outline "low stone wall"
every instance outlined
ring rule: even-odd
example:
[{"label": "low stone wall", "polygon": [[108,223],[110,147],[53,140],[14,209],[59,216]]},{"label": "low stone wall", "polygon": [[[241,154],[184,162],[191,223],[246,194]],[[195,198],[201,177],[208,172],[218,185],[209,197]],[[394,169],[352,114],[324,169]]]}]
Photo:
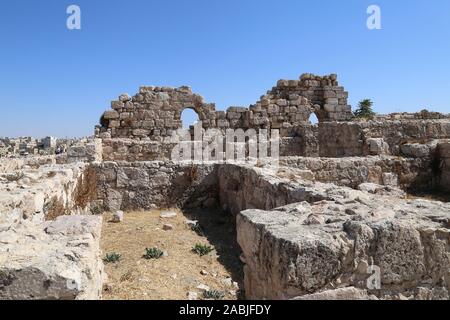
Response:
[{"label": "low stone wall", "polygon": [[[71,188],[75,204],[93,201],[107,210],[135,210],[177,206],[213,207],[220,203],[222,208],[237,216],[238,241],[243,251],[246,297],[250,299],[288,299],[323,292],[327,296],[341,295],[343,289],[347,298],[366,298],[395,299],[403,297],[418,299],[448,299],[449,282],[449,205],[431,201],[398,199],[398,197],[377,195],[312,180],[342,179],[344,185],[347,179],[353,183],[366,182],[373,174],[359,175],[365,168],[380,167],[372,176],[377,177],[399,166],[406,171],[421,163],[421,159],[404,160],[386,157],[369,158],[329,159],[288,158],[281,161],[286,167],[276,168],[234,164],[208,164],[161,162],[106,162],[78,165],[82,174],[72,174],[69,178],[77,184]],[[96,299],[100,297],[103,274],[98,242],[101,217],[62,216],[51,222],[23,220],[0,230],[0,241],[5,245],[0,248],[0,299]],[[372,290],[366,286],[371,264],[381,268],[381,289]],[[25,172],[24,176],[13,183],[23,184],[25,179],[31,179],[31,172]],[[46,177],[60,182],[59,173],[51,173]],[[26,262],[15,263],[17,256],[26,257]],[[94,189],[87,188],[91,183],[97,181]],[[42,175],[33,178],[46,182]],[[29,250],[31,244],[36,250]]]},{"label": "low stone wall", "polygon": [[[362,122],[324,122],[316,126],[305,124],[280,128],[280,156],[327,157],[331,158],[348,157],[359,157],[373,155],[386,155],[401,156],[407,158],[430,158],[437,144],[441,140],[450,139],[450,120],[418,120],[416,121],[394,121],[378,122],[374,121]],[[103,139],[103,157],[105,161],[165,161],[171,159],[171,153],[177,142],[167,137],[160,141],[153,141],[149,139]]]},{"label": "low stone wall", "polygon": [[373,118],[378,121],[395,120],[425,120],[436,119],[434,120],[441,119],[450,119],[450,114],[448,113],[444,113],[434,112],[426,110],[422,110],[421,112],[411,113],[405,113],[407,112],[399,113],[394,113],[383,115],[377,115]]},{"label": "low stone wall", "polygon": [[93,164],[92,167],[96,172],[98,178],[97,191],[97,198],[102,203],[103,209],[109,211],[120,210],[135,210],[161,208],[165,208],[177,206],[182,208],[188,205],[195,207],[208,207],[216,205],[218,196],[217,184],[217,169],[215,165],[201,165],[193,163],[177,164],[170,162],[152,161],[154,162],[104,162],[100,164]]},{"label": "low stone wall", "polygon": [[[397,299],[404,297],[419,299],[449,299],[450,280],[448,255],[450,210],[449,205],[431,201],[402,199],[397,191],[387,188],[384,194],[369,191],[375,185],[365,184],[361,191],[324,183],[307,181],[296,175],[295,169],[287,173],[269,168],[253,168],[248,166],[227,164],[218,168],[221,207],[237,216],[238,241],[243,251],[246,299],[286,299],[339,288],[350,288],[356,298]],[[367,284],[372,264],[381,269],[380,289],[370,288]]]},{"label": "low stone wall", "polygon": [[95,162],[103,160],[103,154],[102,139],[95,139],[83,140],[73,145],[68,148],[67,153],[61,154],[57,156],[57,163],[60,164],[72,163],[81,162]]},{"label": "low stone wall", "polygon": [[48,164],[56,164],[56,156],[37,156],[35,157],[10,158],[0,158],[0,174],[9,172],[20,169],[26,166],[33,168],[37,168],[43,165]]},{"label": "low stone wall", "polygon": [[319,157],[319,127],[316,125],[302,125],[289,128],[284,128],[280,130],[280,156],[298,156]]},{"label": "low stone wall", "polygon": [[319,124],[319,148],[321,157],[337,157],[364,156],[372,154],[370,148],[370,143],[371,139],[382,139],[387,145],[390,154],[398,156],[402,155],[401,145],[415,143],[426,144],[435,139],[450,139],[450,121],[446,120],[428,120],[406,121],[399,120],[397,121],[389,121],[343,122],[323,123]]},{"label": "low stone wall", "polygon": [[[177,164],[173,162],[107,162],[91,165],[98,178],[97,189],[97,197],[105,211],[119,210],[150,209],[158,207],[185,206],[212,206],[220,202],[221,206],[235,214],[250,207],[267,210],[291,203],[305,201],[315,201],[328,198],[314,188],[307,188],[308,184],[316,182],[331,183],[356,189],[362,184],[370,183],[397,188],[420,190],[428,188],[432,182],[432,175],[429,162],[422,159],[406,159],[390,157],[348,158],[309,158],[288,157],[280,159],[280,168],[272,169],[254,167],[249,165],[227,164],[199,164],[193,163]],[[302,186],[297,182],[303,181]]]},{"label": "low stone wall", "polygon": [[[397,191],[387,189],[385,194],[372,195],[370,190],[360,191],[334,185],[308,181],[296,176],[295,171],[279,175],[284,171],[233,165],[223,165],[218,168],[221,206],[237,216],[238,241],[243,251],[246,299],[286,299],[339,288],[347,288],[356,296],[347,298],[400,299],[404,297],[416,299],[449,299],[450,280],[448,255],[450,210],[449,205],[430,201],[401,199]],[[367,281],[371,273],[371,264],[381,268],[380,289],[370,288]]]},{"label": "low stone wall", "polygon": [[96,177],[89,175],[84,163],[78,163],[69,165],[59,165],[43,166],[35,169],[29,168],[17,170],[4,174],[0,174],[0,223],[13,223],[25,219],[36,221],[51,220],[60,215],[68,214],[76,212],[89,212],[90,208],[90,202],[95,200],[95,194],[90,188],[95,182]]},{"label": "low stone wall", "polygon": [[279,173],[266,168],[255,168],[248,165],[226,164],[202,164],[190,163],[178,164],[171,162],[107,162],[91,165],[98,178],[97,191],[97,199],[102,202],[103,209],[108,211],[121,210],[135,210],[174,207],[211,207],[220,203],[222,207],[236,215],[240,211],[250,208],[270,209],[290,203],[302,201],[315,201],[327,198],[324,194],[304,185],[300,185]]},{"label": "low stone wall", "polygon": [[277,176],[279,170],[275,170],[264,168],[255,168],[251,166],[228,164],[223,164],[218,169],[220,203],[223,209],[235,215],[242,211],[250,208],[254,208],[268,210],[291,203],[306,201],[313,202],[328,198],[327,196],[316,189],[308,187],[308,183],[301,185],[285,177]]},{"label": "low stone wall", "polygon": [[389,186],[399,187],[405,190],[411,189],[418,190],[428,189],[432,187],[433,179],[433,174],[431,166],[431,160],[426,158],[405,158],[386,156],[371,156],[367,157],[335,158],[284,157],[280,159],[279,165],[285,167],[311,171],[314,180],[327,183],[333,183],[338,185],[356,188],[363,183],[372,183]]}]

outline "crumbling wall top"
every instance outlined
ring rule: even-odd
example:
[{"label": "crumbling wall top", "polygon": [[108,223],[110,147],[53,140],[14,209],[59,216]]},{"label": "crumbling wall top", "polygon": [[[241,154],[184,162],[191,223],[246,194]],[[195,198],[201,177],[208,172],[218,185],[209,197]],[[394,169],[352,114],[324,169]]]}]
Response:
[{"label": "crumbling wall top", "polygon": [[351,119],[351,108],[347,103],[348,93],[337,83],[337,75],[317,76],[310,74],[304,74],[297,80],[281,80],[256,103],[249,108],[239,107],[231,107],[226,111],[216,111],[215,104],[205,102],[203,97],[192,92],[190,88],[185,86],[177,88],[148,86],[140,88],[139,93],[131,97],[127,94],[121,95],[118,100],[111,102],[111,110],[106,111],[101,117],[100,124],[96,129],[96,136],[103,138],[119,138],[148,139],[156,141],[162,141],[164,137],[171,136],[175,130],[182,128],[181,114],[184,109],[190,108],[196,112],[205,129],[212,128],[226,129],[231,128],[260,128],[273,129],[293,127],[302,124],[309,123],[310,114],[315,113],[320,121],[345,121]]}]

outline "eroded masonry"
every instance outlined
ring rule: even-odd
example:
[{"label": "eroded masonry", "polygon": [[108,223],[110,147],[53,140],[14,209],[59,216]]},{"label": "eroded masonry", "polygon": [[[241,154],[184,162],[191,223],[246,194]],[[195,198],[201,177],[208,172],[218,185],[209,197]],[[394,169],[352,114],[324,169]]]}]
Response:
[{"label": "eroded masonry", "polygon": [[[0,299],[94,299],[101,298],[102,288],[107,281],[98,244],[102,225],[101,212],[126,211],[176,207],[181,209],[200,208],[219,211],[234,217],[244,270],[244,298],[252,299],[449,299],[450,277],[450,115],[427,112],[378,116],[369,121],[353,120],[347,92],[338,83],[336,75],[320,76],[305,74],[298,80],[282,80],[250,107],[231,107],[226,111],[219,111],[188,87],[142,87],[135,96],[121,95],[102,116],[90,143],[72,147],[65,155],[17,160],[2,160],[0,164]],[[270,158],[258,160],[256,165],[230,161],[222,163],[171,160],[177,130],[182,127],[181,112],[187,108],[195,110],[205,129],[278,129],[280,136],[280,158],[277,166],[273,166]],[[312,113],[320,120],[316,126],[308,122]]]}]

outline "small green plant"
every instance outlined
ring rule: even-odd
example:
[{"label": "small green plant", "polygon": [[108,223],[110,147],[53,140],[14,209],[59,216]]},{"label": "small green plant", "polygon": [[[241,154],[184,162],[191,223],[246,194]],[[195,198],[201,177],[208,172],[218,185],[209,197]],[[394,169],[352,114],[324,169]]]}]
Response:
[{"label": "small green plant", "polygon": [[121,255],[117,253],[113,252],[111,253],[107,253],[105,258],[102,260],[106,263],[115,263],[120,261],[121,257]]},{"label": "small green plant", "polygon": [[103,211],[102,210],[99,206],[92,206],[91,209],[91,213],[94,215],[101,215]]},{"label": "small green plant", "polygon": [[224,298],[225,297],[225,293],[220,291],[214,290],[207,290],[209,291],[204,291],[203,296],[204,299],[216,300],[220,300]]},{"label": "small green plant", "polygon": [[192,251],[200,256],[204,256],[208,254],[213,251],[213,248],[210,246],[209,246],[202,244],[197,244],[193,247]]},{"label": "small green plant", "polygon": [[373,108],[373,102],[369,99],[365,99],[361,101],[360,101],[358,105],[358,108],[354,113],[355,118],[362,119],[368,119],[372,118],[377,114],[373,111],[372,106]]},{"label": "small green plant", "polygon": [[146,259],[158,259],[162,257],[164,253],[159,249],[155,247],[153,248],[145,248],[146,252],[143,257]]}]

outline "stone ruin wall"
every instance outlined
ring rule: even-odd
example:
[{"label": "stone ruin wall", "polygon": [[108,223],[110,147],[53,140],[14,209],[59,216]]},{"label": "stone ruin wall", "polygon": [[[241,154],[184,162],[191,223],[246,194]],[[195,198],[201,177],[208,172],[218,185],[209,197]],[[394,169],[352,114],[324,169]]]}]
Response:
[{"label": "stone ruin wall", "polygon": [[[304,73],[298,80],[281,80],[255,103],[248,108],[240,107],[231,107],[226,111],[217,111],[214,104],[205,102],[202,96],[196,94],[188,87],[173,88],[169,87],[141,87],[139,93],[131,97],[126,94],[121,95],[117,101],[113,101],[110,109],[103,114],[100,121],[101,125],[96,127],[96,137],[101,138],[103,143],[103,156],[105,161],[164,161],[169,159],[174,145],[172,135],[182,127],[181,116],[182,111],[188,108],[195,110],[204,129],[217,129],[223,132],[228,129],[278,129],[280,133],[280,156],[333,157],[343,157],[377,155],[410,156],[409,144],[428,144],[434,140],[450,138],[450,128],[449,115],[431,112],[409,113],[376,116],[372,121],[352,121],[352,113],[347,101],[348,93],[340,86],[336,74],[322,77]],[[319,125],[310,125],[309,118],[314,113],[319,120]]]},{"label": "stone ruin wall", "polygon": [[[320,156],[325,157],[338,157],[363,156],[381,154],[388,154],[396,156],[411,156],[408,153],[408,148],[403,146],[414,144],[426,145],[430,143],[434,140],[446,139],[450,139],[450,121],[442,120],[397,120],[395,121],[370,121],[364,122],[328,123],[319,125],[319,134]],[[382,146],[377,149],[374,143],[385,144],[385,148]]]},{"label": "stone ruin wall", "polygon": [[[298,201],[305,201],[305,198],[294,199],[295,191],[280,186],[283,190],[274,191],[270,183],[263,184],[260,189],[255,186],[261,182],[257,175],[258,167],[254,170],[231,164],[174,163],[170,161],[155,161],[129,162],[120,161],[90,164],[99,178],[96,185],[98,205],[105,211],[150,209],[176,206],[182,208],[194,207],[201,208],[208,208],[215,205],[228,206],[247,198],[250,204],[237,206],[242,210],[249,208],[272,209],[276,206],[266,206],[252,201],[253,197],[258,197],[262,201],[268,201],[279,206]],[[337,159],[319,158],[287,157],[280,160],[279,177],[292,181],[303,178],[307,181],[333,184],[357,189],[361,184],[371,183],[391,188],[415,191],[428,190],[433,186],[433,174],[428,160],[417,158],[406,159],[381,156],[379,157],[361,158],[357,157]],[[254,185],[253,194],[231,195],[229,200],[225,198],[228,190],[233,190],[232,183],[236,183],[236,190]],[[230,210],[236,215],[240,210]],[[240,181],[241,175],[246,178]],[[259,197],[262,192],[265,196]]]},{"label": "stone ruin wall", "polygon": [[384,186],[399,188],[413,192],[427,190],[431,189],[434,185],[433,174],[431,166],[431,159],[427,158],[406,158],[386,156],[375,156],[371,157],[321,158],[297,157],[287,157],[280,159],[280,166],[297,169],[312,180],[327,183],[333,183],[340,186],[344,186],[357,189],[359,185],[366,183],[372,183]]},{"label": "stone ruin wall", "polygon": [[[342,215],[347,220],[359,215],[365,219],[370,210],[383,204],[382,200],[375,202],[379,192],[394,195],[395,200],[386,198],[389,209],[383,215],[397,210],[397,201],[406,195],[395,187],[406,189],[413,187],[430,188],[438,171],[437,183],[445,190],[450,190],[450,141],[450,123],[444,114],[405,114],[393,117],[377,116],[374,121],[351,122],[351,109],[347,102],[348,94],[338,83],[335,75],[322,77],[306,74],[298,80],[281,80],[256,103],[248,108],[232,107],[226,111],[216,111],[215,106],[187,88],[142,87],[136,96],[122,95],[101,118],[101,126],[96,128],[96,139],[71,149],[65,158],[51,159],[52,163],[69,163],[82,161],[91,163],[75,172],[44,170],[39,175],[26,163],[12,163],[0,170],[8,171],[28,166],[24,176],[5,175],[3,180],[16,180],[22,196],[11,199],[10,204],[22,203],[27,205],[10,217],[21,219],[34,216],[39,220],[35,232],[38,245],[45,249],[42,254],[50,254],[56,250],[65,250],[65,244],[73,242],[73,235],[61,234],[61,228],[84,225],[86,217],[57,217],[55,222],[43,220],[52,206],[67,213],[76,213],[79,208],[93,212],[160,208],[176,206],[183,208],[208,208],[218,206],[238,217],[239,240],[248,261],[246,276],[248,297],[283,298],[286,292],[290,298],[310,291],[301,291],[285,279],[278,279],[280,283],[265,283],[266,275],[288,274],[288,269],[280,273],[277,266],[287,268],[291,263],[269,264],[277,259],[277,252],[271,252],[272,242],[266,244],[247,239],[246,235],[257,234],[266,222],[264,217],[279,217],[290,212],[290,208],[272,213],[263,211],[242,213],[246,209],[270,210],[295,203],[308,202],[314,210],[343,206],[338,213],[333,211],[330,216]],[[196,111],[205,129],[280,129],[281,170],[271,173],[265,168],[226,164],[220,165],[187,163],[182,165],[167,160],[174,145],[168,138],[181,126],[181,111],[189,107]],[[101,222],[92,220],[92,236],[85,252],[81,252],[80,268],[74,277],[95,274],[95,280],[86,288],[69,290],[58,282],[49,288],[57,293],[42,291],[42,297],[72,298],[99,297],[102,279],[98,240]],[[62,198],[64,203],[50,201],[55,195],[47,194],[37,187],[21,189],[20,183],[27,185],[37,180],[48,189],[56,190],[56,199]],[[307,228],[301,226],[311,219],[309,211],[306,222],[298,222],[299,213],[294,211],[295,237],[300,237]],[[43,273],[36,278],[56,277],[45,266],[38,266]],[[8,247],[26,249],[25,243],[19,247],[14,243],[22,241],[8,240],[5,235]],[[319,123],[316,127],[308,122],[311,113],[318,115]],[[407,210],[414,212],[422,203],[405,203]],[[45,248],[49,238],[62,246]],[[65,261],[53,261],[63,271],[67,265]],[[430,269],[426,271],[437,279],[443,275]],[[282,283],[274,297],[266,294]],[[15,274],[17,266],[8,264],[8,272]],[[20,288],[9,287],[12,292],[21,296]],[[305,273],[305,279],[323,279]],[[85,238],[86,229],[74,236]],[[261,263],[250,260],[260,254]],[[412,287],[427,284],[420,279]],[[73,276],[61,278],[65,285]],[[314,285],[314,290],[325,289],[323,285]],[[370,196],[354,189],[369,190]],[[437,222],[433,222],[433,229],[440,230]],[[290,259],[292,252],[286,252],[284,258]],[[25,224],[23,234],[30,232]],[[442,208],[430,208],[439,213]],[[317,265],[317,270],[322,270],[324,265]],[[40,259],[38,254],[29,259]],[[438,170],[433,164],[437,158]],[[300,275],[306,269],[300,266]],[[264,270],[266,265],[275,269]],[[56,227],[57,236],[51,231]],[[38,284],[36,291],[42,290]]]},{"label": "stone ruin wall", "polygon": [[[369,191],[372,186],[365,184],[360,191],[330,184],[320,184],[298,183],[298,179],[293,180],[262,169],[242,166],[224,165],[219,168],[220,202],[222,207],[237,216],[237,239],[243,251],[246,299],[288,299],[311,294],[332,294],[327,299],[332,299],[337,290],[349,291],[346,299],[372,299],[408,296],[417,299],[448,299],[450,287],[450,263],[448,258],[449,226],[448,212],[450,205],[439,202],[419,200],[402,200],[406,195],[395,194],[390,190]],[[368,267],[372,263],[381,267],[381,290],[367,288]]]},{"label": "stone ruin wall", "polygon": [[351,108],[347,103],[348,93],[338,84],[336,74],[322,77],[304,73],[298,80],[281,80],[255,103],[248,108],[240,107],[231,107],[226,111],[217,111],[214,104],[205,102],[201,96],[192,92],[189,87],[172,88],[168,87],[141,87],[139,93],[131,97],[125,94],[111,104],[112,108],[103,114],[100,121],[101,125],[96,128],[96,136],[103,140],[103,153],[105,161],[143,161],[168,160],[173,146],[170,139],[177,130],[182,128],[181,115],[182,111],[188,108],[194,110],[202,122],[203,129],[217,129],[223,132],[228,129],[270,129],[280,129],[282,155],[318,155],[318,128],[309,124],[310,115],[314,113],[320,121],[347,121],[352,117]]},{"label": "stone ruin wall", "polygon": [[63,165],[44,165],[40,167],[26,167],[5,173],[0,173],[0,223],[19,223],[24,220],[37,221],[53,220],[60,215],[65,215],[95,212],[96,188],[96,177],[87,163],[74,163]]},{"label": "stone ruin wall", "polygon": [[384,121],[407,120],[441,120],[450,119],[450,114],[445,114],[437,112],[431,112],[427,110],[423,110],[415,113],[409,113],[405,112],[399,113],[394,113],[383,115],[375,115],[374,120],[380,121]]},{"label": "stone ruin wall", "polygon": [[102,222],[102,217],[91,215],[101,213],[95,210],[97,179],[89,164],[80,162],[69,164],[55,164],[56,159],[51,157],[32,159],[31,158],[8,165],[8,172],[0,174],[0,249],[0,300],[19,299],[39,300],[44,299],[97,299],[101,298],[104,275],[99,240]]},{"label": "stone ruin wall", "polygon": [[444,191],[450,192],[450,142],[446,142],[439,145],[439,156],[440,164],[439,162],[440,169],[439,167],[440,173],[440,180],[439,182],[442,189]]},{"label": "stone ruin wall", "polygon": [[[96,128],[96,135],[103,143],[95,145],[102,150],[104,163],[100,168],[109,167],[106,179],[98,189],[103,191],[98,196],[109,210],[168,205],[168,202],[179,203],[179,199],[172,201],[166,191],[184,184],[183,178],[177,177],[184,169],[168,161],[175,143],[171,139],[173,133],[182,127],[181,114],[184,109],[190,108],[196,111],[204,129],[217,129],[221,130],[241,128],[270,129],[280,129],[280,153],[281,157],[295,157],[283,159],[281,164],[306,171],[315,181],[330,182],[355,188],[360,184],[368,182],[399,187],[406,189],[430,189],[435,183],[431,166],[438,141],[450,138],[450,123],[443,114],[435,113],[397,114],[389,120],[381,120],[389,116],[378,116],[372,121],[348,121],[352,119],[351,107],[347,104],[348,93],[338,84],[336,74],[322,77],[304,73],[298,80],[281,80],[255,103],[248,108],[231,107],[226,111],[217,111],[214,104],[205,102],[201,96],[192,92],[189,87],[172,88],[168,87],[141,87],[139,93],[131,97],[126,94],[120,96],[118,100],[112,102],[112,109],[105,112],[101,119],[101,125]],[[138,178],[130,185],[121,183],[128,173]],[[151,190],[147,190],[147,179],[157,184],[154,198]],[[310,125],[309,118],[314,112],[319,120],[319,125]],[[372,156],[376,158],[358,158],[339,160],[335,158],[362,157]],[[165,195],[160,199],[155,195],[160,193]],[[152,162],[149,166],[138,162]],[[162,199],[170,199],[165,203]]]},{"label": "stone ruin wall", "polygon": [[347,104],[348,93],[338,84],[336,75],[322,77],[304,73],[299,80],[282,80],[256,103],[249,108],[239,107],[231,107],[226,111],[216,111],[215,104],[205,102],[203,97],[192,92],[189,87],[172,88],[168,87],[141,87],[139,93],[132,97],[125,94],[111,104],[112,109],[105,112],[101,118],[101,126],[96,128],[96,135],[102,138],[119,138],[144,139],[149,138],[153,141],[163,142],[165,137],[170,137],[175,129],[182,129],[181,114],[184,109],[193,109],[198,115],[204,129],[214,128],[223,129],[282,129],[281,136],[289,136],[289,128],[308,123],[311,114],[315,113],[320,121],[346,121],[351,119],[351,106]]},{"label": "stone ruin wall", "polygon": [[154,161],[152,162],[104,162],[91,165],[96,172],[98,179],[96,188],[98,203],[105,211],[128,210],[149,210],[157,208],[169,208],[175,206],[182,208],[189,206],[200,208],[214,207],[218,202],[219,192],[218,188],[217,165],[195,164],[177,164],[170,161]]},{"label": "stone ruin wall", "polygon": [[35,157],[19,158],[2,158],[0,162],[0,174],[9,172],[21,169],[26,166],[33,168],[37,168],[43,165],[50,164],[56,164],[56,156],[33,156]]}]

